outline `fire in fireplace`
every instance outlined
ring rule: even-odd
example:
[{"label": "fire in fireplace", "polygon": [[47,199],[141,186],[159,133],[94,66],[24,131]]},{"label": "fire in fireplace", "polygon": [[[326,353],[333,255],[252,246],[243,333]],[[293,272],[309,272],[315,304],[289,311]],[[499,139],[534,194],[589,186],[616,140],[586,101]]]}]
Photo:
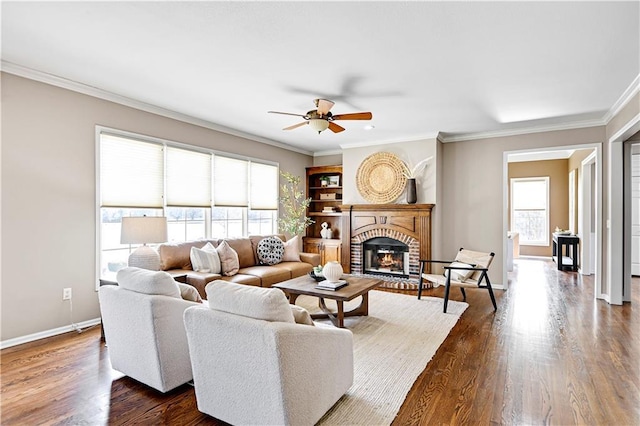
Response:
[{"label": "fire in fireplace", "polygon": [[409,277],[409,246],[400,241],[386,237],[377,237],[363,242],[364,262],[363,272],[373,274],[387,275],[399,277]]}]

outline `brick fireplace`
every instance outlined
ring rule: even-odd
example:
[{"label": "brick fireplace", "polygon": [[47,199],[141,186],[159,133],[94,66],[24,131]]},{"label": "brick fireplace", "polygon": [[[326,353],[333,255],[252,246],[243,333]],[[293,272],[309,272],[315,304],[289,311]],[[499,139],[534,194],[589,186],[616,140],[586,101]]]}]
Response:
[{"label": "brick fireplace", "polygon": [[378,254],[380,258],[388,251],[397,251],[395,258],[399,263],[401,247],[406,246],[408,255],[402,254],[402,261],[408,261],[408,267],[401,272],[398,267],[387,267],[385,258],[382,264],[374,267],[376,274],[407,278],[407,272],[409,278],[415,279],[419,278],[419,259],[431,259],[431,211],[434,204],[358,204],[358,205],[342,205],[342,262],[345,272],[359,274],[371,272],[371,257],[375,255],[368,246],[366,251],[363,247],[371,242],[376,243],[381,247]]}]

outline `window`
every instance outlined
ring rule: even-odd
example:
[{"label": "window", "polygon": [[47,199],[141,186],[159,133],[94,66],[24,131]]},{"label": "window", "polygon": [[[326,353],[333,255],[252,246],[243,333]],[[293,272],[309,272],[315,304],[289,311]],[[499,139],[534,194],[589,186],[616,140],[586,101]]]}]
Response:
[{"label": "window", "polygon": [[112,130],[100,129],[97,139],[97,150],[99,154],[97,184],[99,212],[98,253],[99,277],[114,272],[127,265],[128,254],[138,246],[120,245],[120,232],[122,217],[135,216],[166,216],[168,240],[177,242],[205,238],[243,237],[252,234],[272,234],[277,232],[278,186],[279,171],[277,166],[202,149],[158,140],[137,135],[133,136]]},{"label": "window", "polygon": [[549,198],[549,177],[536,177],[534,178],[514,178],[510,179],[511,187],[511,231],[519,233],[520,245],[532,245],[549,246],[549,214],[548,210]]}]

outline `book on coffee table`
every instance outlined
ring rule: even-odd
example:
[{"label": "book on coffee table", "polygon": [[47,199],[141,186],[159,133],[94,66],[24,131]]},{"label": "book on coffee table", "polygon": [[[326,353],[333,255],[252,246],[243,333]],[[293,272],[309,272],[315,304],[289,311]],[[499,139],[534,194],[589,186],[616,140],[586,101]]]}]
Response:
[{"label": "book on coffee table", "polygon": [[319,282],[315,287],[316,289],[325,290],[337,290],[349,284],[347,282],[346,280],[340,280],[336,282],[330,282],[327,280],[326,280]]}]

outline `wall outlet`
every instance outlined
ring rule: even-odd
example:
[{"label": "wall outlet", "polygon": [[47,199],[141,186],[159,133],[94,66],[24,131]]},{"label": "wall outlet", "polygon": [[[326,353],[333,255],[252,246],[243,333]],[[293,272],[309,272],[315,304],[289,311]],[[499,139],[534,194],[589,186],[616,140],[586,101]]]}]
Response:
[{"label": "wall outlet", "polygon": [[63,300],[70,300],[72,297],[72,288],[63,288]]}]

